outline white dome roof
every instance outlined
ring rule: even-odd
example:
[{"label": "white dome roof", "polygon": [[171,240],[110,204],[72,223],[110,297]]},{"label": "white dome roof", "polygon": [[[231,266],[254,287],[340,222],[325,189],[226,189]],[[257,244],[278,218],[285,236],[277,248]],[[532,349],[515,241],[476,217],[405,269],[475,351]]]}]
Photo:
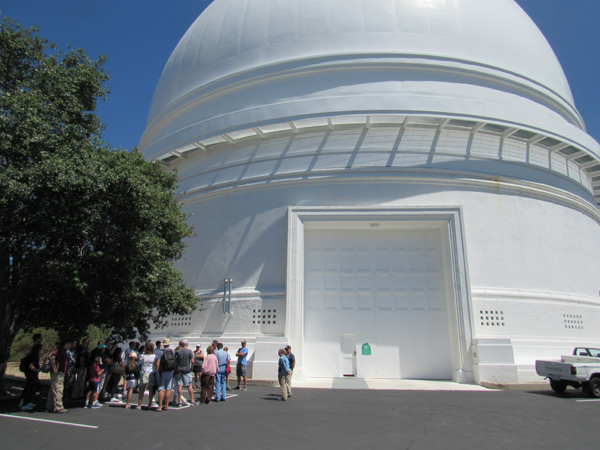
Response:
[{"label": "white dome roof", "polygon": [[[148,158],[156,157],[165,149],[224,131],[275,122],[280,118],[371,112],[388,113],[401,109],[446,114],[457,112],[471,116],[492,117],[522,123],[521,118],[546,116],[581,129],[585,128],[574,106],[572,95],[562,68],[544,36],[521,8],[511,0],[215,0],[198,18],[182,38],[166,65],[154,95],[146,131],[140,143]],[[487,103],[496,103],[499,109],[512,108],[519,117],[511,117],[512,111],[492,111]],[[468,97],[470,104],[460,105],[449,97]],[[303,90],[298,87],[298,76],[302,77]],[[511,97],[500,99],[499,91]],[[540,127],[540,122],[525,125]],[[458,91],[452,85],[462,86]]]}]

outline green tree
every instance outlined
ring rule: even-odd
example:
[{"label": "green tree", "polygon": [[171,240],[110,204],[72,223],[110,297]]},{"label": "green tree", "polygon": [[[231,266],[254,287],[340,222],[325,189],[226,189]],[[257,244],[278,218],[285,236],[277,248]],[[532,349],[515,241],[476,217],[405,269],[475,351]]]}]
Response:
[{"label": "green tree", "polygon": [[168,314],[187,314],[196,307],[194,292],[185,286],[180,272],[173,267],[173,262],[182,256],[185,238],[192,234],[174,194],[178,178],[155,163],[146,162],[139,153],[112,149],[101,141],[102,124],[94,112],[97,100],[106,98],[108,76],[104,68],[105,57],[91,61],[80,48],[63,51],[39,36],[36,28],[22,29],[18,23],[7,19],[0,26],[0,350],[9,358],[11,345],[20,329],[38,327],[52,328],[62,336],[73,334],[82,335],[90,324],[100,326],[126,339],[147,332],[152,323],[162,326]]}]

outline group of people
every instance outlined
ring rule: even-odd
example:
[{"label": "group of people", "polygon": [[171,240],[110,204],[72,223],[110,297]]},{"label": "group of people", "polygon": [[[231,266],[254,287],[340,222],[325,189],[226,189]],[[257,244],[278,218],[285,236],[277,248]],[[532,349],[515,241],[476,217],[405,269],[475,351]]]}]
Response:
[{"label": "group of people", "polygon": [[[123,352],[115,340],[99,341],[95,350],[89,351],[89,339],[84,339],[80,346],[73,341],[65,341],[40,364],[40,351],[42,347],[42,335],[33,335],[34,345],[21,363],[20,368],[25,373],[26,383],[19,405],[22,410],[32,410],[36,405],[31,398],[40,390],[39,371],[49,371],[51,384],[46,406],[47,412],[62,413],[68,412],[63,403],[66,383],[70,386],[72,400],[84,399],[86,408],[102,408],[101,400],[125,403],[125,408],[131,408],[134,391],[138,392],[137,408],[142,408],[145,395],[149,395],[147,408],[156,407],[156,411],[168,411],[172,393],[176,407],[226,401],[226,392],[229,388],[229,376],[231,368],[228,348],[215,339],[204,352],[199,344],[193,352],[187,340],[181,340],[175,349],[171,349],[171,340],[167,338],[154,344],[150,341],[143,345],[135,341],[129,342],[129,347]],[[247,391],[246,371],[248,352],[245,339],[236,353],[237,358],[236,373],[238,385],[235,389]],[[200,398],[196,401],[193,388],[200,388]],[[123,395],[118,396],[118,389],[123,380]],[[184,398],[184,387],[189,395],[189,401]],[[68,374],[73,374],[70,382]]]}]

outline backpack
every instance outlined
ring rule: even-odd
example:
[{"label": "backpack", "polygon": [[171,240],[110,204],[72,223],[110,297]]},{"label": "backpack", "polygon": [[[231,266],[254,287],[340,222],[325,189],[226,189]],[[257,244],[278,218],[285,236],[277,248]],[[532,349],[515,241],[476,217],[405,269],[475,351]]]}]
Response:
[{"label": "backpack", "polygon": [[28,370],[29,372],[30,359],[31,359],[29,354],[23,358],[22,359],[20,362],[19,369],[21,372],[26,373]]},{"label": "backpack", "polygon": [[175,354],[171,349],[165,350],[161,359],[160,367],[160,371],[163,372],[170,371],[174,370],[177,364]]}]

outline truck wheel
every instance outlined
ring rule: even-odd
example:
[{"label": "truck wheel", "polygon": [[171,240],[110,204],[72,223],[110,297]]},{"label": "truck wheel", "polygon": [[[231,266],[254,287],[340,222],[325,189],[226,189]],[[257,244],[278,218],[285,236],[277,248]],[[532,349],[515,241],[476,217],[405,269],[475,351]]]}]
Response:
[{"label": "truck wheel", "polygon": [[594,377],[590,380],[589,384],[590,388],[589,391],[589,395],[592,397],[596,398],[600,398],[600,378],[596,377]]},{"label": "truck wheel", "polygon": [[[550,385],[553,391],[559,394],[560,394],[564,393],[567,387],[567,385],[565,382],[557,380],[552,380],[551,378],[550,383]],[[598,379],[599,385],[600,388],[600,379]]]}]

